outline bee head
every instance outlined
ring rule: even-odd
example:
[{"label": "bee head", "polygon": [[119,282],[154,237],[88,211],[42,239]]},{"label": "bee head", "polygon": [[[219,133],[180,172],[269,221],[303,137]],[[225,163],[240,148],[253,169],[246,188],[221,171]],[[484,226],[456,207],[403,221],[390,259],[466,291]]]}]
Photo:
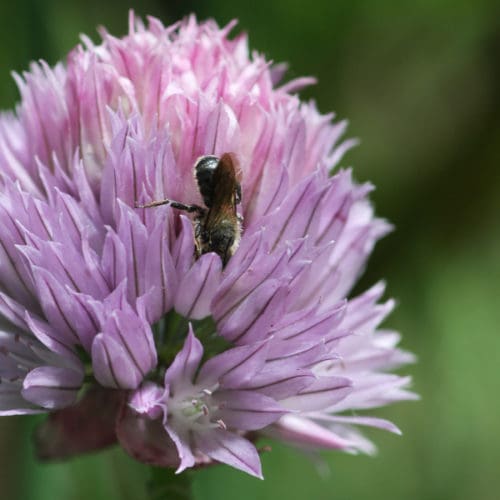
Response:
[{"label": "bee head", "polygon": [[219,162],[219,157],[208,155],[207,156],[203,156],[198,159],[195,164],[195,175],[200,193],[203,199],[205,206],[209,208],[211,207],[214,194],[214,189],[213,174]]},{"label": "bee head", "polygon": [[213,207],[215,197],[217,196],[226,200],[231,199],[234,195],[233,202],[237,204],[241,202],[241,187],[236,177],[236,171],[235,169],[236,161],[233,154],[229,153],[224,153],[220,158],[210,155],[200,157],[195,164],[195,174],[200,193],[207,208]]}]

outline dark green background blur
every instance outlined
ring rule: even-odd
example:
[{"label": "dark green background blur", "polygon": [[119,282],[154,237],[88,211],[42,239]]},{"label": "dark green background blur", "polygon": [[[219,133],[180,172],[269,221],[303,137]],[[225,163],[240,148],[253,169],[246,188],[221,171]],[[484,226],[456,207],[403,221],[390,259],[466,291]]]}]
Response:
[{"label": "dark green background blur", "polygon": [[[418,354],[418,364],[402,371],[414,375],[414,389],[423,396],[420,402],[399,404],[376,412],[396,422],[405,433],[402,438],[376,431],[368,433],[380,447],[377,458],[329,453],[323,455],[327,466],[279,445],[263,457],[264,483],[222,466],[199,472],[195,483],[196,499],[384,499],[491,500],[500,498],[500,264],[500,171],[500,8],[485,0],[372,1],[326,0],[256,0],[248,4],[218,0],[125,2],[121,0],[74,2],[19,0],[0,4],[0,108],[11,108],[19,97],[9,71],[26,69],[30,60],[42,58],[53,64],[78,42],[78,34],[84,32],[97,40],[95,26],[103,24],[115,35],[125,34],[129,6],[141,15],[153,14],[168,24],[193,11],[202,19],[213,16],[221,25],[236,17],[240,20],[238,29],[249,32],[251,46],[276,61],[290,62],[289,77],[315,75],[320,83],[303,93],[303,97],[316,99],[322,112],[336,111],[339,117],[350,119],[349,135],[362,138],[361,146],[349,152],[341,164],[354,167],[358,181],[370,180],[378,187],[373,197],[378,213],[394,222],[397,230],[378,245],[358,289],[362,290],[382,277],[389,282],[388,293],[400,303],[386,325],[404,332],[403,347]],[[142,499],[148,470],[116,449],[60,465],[39,465],[33,460],[29,433],[35,421],[18,417],[0,419],[0,499],[5,500]]]}]

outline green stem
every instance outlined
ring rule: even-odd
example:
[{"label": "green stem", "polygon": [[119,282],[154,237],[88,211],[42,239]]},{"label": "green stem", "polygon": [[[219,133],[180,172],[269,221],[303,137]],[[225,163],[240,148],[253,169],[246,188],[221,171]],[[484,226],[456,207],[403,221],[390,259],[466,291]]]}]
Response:
[{"label": "green stem", "polygon": [[193,500],[192,483],[193,475],[191,471],[186,471],[180,474],[175,474],[175,469],[155,467],[151,467],[150,479],[148,483],[149,500]]}]

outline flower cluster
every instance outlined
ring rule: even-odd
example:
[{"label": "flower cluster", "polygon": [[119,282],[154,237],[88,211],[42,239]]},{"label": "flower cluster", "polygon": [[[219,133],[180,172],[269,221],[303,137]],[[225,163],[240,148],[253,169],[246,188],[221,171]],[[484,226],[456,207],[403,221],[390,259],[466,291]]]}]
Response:
[{"label": "flower cluster", "polygon": [[[377,239],[386,234],[391,226],[375,217],[367,196],[372,186],[355,184],[348,169],[329,174],[353,141],[339,142],[346,125],[319,114],[313,103],[301,103],[295,92],[311,81],[306,77],[278,86],[285,70],[248,51],[246,36],[227,37],[234,24],[219,29],[214,22],[197,23],[193,17],[168,28],[150,18],[147,27],[131,15],[129,35],[120,40],[104,32],[99,46],[86,39],[69,56],[66,65],[32,64],[30,71],[16,78],[22,97],[15,114],[5,113],[0,118],[0,410],[0,415],[52,412],[38,433],[39,454],[47,458],[68,456],[119,441],[128,452],[144,462],[183,469],[214,460],[261,477],[260,459],[254,444],[260,434],[301,446],[371,452],[373,447],[354,427],[359,423],[398,432],[390,422],[352,413],[414,396],[406,390],[409,379],[386,372],[411,360],[413,356],[396,348],[400,335],[377,327],[394,306],[392,301],[380,303],[384,287],[380,283],[356,298],[346,299]],[[224,267],[216,252],[194,257],[193,217],[169,205],[138,209],[139,205],[164,198],[203,205],[193,170],[197,157],[231,152],[237,160],[241,180],[243,233],[239,247]]]}]

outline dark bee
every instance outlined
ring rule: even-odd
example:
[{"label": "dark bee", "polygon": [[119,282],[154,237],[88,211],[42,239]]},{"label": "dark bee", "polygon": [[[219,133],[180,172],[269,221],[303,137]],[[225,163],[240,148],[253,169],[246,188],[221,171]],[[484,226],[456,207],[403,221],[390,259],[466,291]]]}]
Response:
[{"label": "dark bee", "polygon": [[146,208],[169,204],[174,208],[195,214],[195,253],[196,257],[209,252],[215,252],[221,257],[224,267],[238,247],[242,231],[241,224],[241,218],[237,213],[236,207],[241,201],[241,187],[237,179],[235,157],[230,153],[225,153],[219,158],[215,156],[204,156],[195,161],[194,172],[200,193],[206,208],[196,205],[188,205],[167,199],[136,206],[140,208]]}]

